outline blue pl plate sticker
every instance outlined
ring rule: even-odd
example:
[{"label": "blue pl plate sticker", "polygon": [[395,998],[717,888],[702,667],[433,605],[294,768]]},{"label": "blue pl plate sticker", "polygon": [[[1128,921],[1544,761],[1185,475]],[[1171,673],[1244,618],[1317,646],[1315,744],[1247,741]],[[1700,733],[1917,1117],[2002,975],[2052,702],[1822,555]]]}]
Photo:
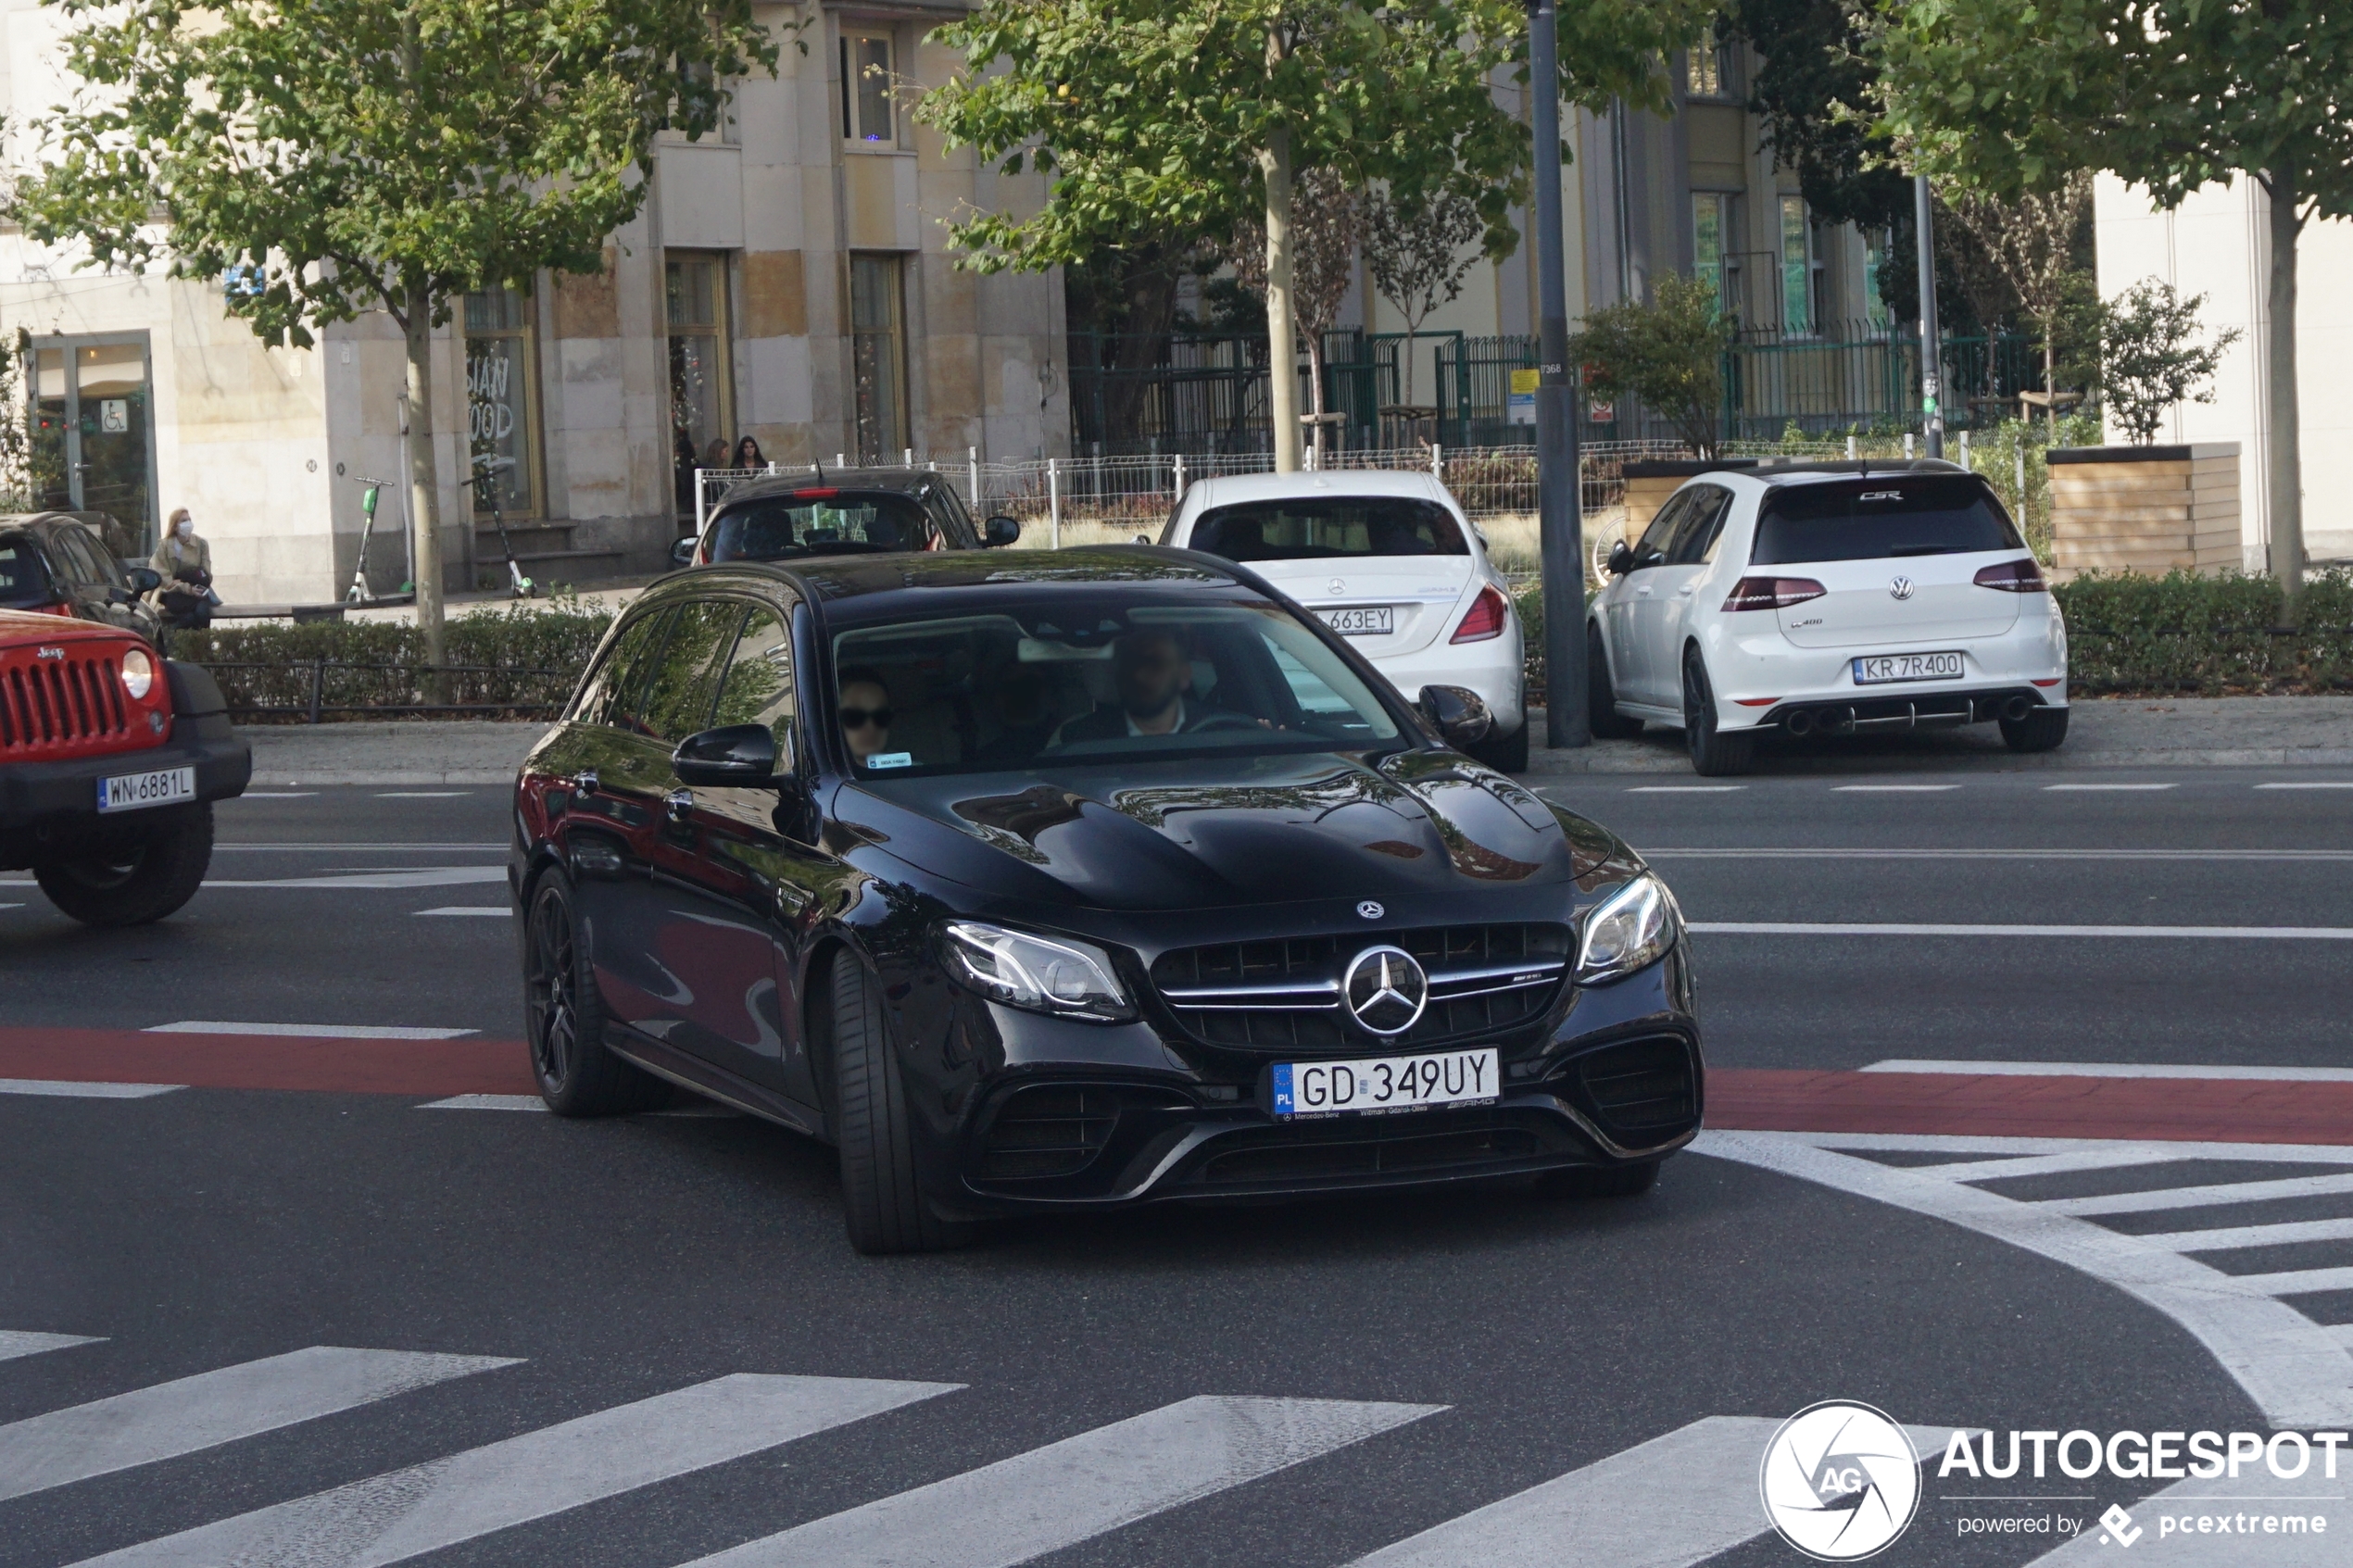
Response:
[{"label": "blue pl plate sticker", "polygon": [[1276,1064],[1272,1069],[1272,1107],[1275,1116],[1284,1116],[1295,1113],[1292,1064]]},{"label": "blue pl plate sticker", "polygon": [[912,765],[912,754],[907,752],[886,754],[875,754],[866,759],[866,765],[870,770],[909,767]]}]

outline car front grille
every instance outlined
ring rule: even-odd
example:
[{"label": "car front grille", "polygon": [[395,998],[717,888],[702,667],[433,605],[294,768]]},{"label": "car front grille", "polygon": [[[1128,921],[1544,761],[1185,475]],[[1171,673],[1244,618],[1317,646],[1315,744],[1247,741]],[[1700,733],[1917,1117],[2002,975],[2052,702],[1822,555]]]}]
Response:
[{"label": "car front grille", "polygon": [[1597,1112],[1604,1132],[1624,1148],[1648,1147],[1689,1123],[1696,1113],[1696,1083],[1690,1046],[1680,1036],[1663,1035],[1619,1043],[1584,1055],[1575,1062],[1579,1080]]},{"label": "car front grille", "polygon": [[115,659],[106,655],[42,659],[31,648],[14,648],[0,661],[0,756],[66,755],[113,748],[133,736]]},{"label": "car front grille", "polygon": [[[1333,1052],[1373,1045],[1402,1051],[1509,1030],[1541,1016],[1556,996],[1568,963],[1572,935],[1567,924],[1516,922],[1231,943],[1180,949],[1164,955],[1151,968],[1153,985],[1185,1032],[1206,1045],[1257,1051]],[[1402,1035],[1378,1037],[1358,1028],[1341,1006],[1340,980],[1354,954],[1383,944],[1413,953],[1429,977],[1429,1000],[1420,1019]]]},{"label": "car front grille", "polygon": [[1354,1140],[1260,1146],[1218,1154],[1206,1162],[1195,1181],[1203,1187],[1237,1186],[1470,1169],[1532,1158],[1543,1151],[1540,1139],[1528,1130],[1504,1127]]},{"label": "car front grille", "polygon": [[1108,1144],[1122,1105],[1115,1091],[1102,1086],[1050,1085],[1026,1088],[1013,1095],[999,1108],[982,1138],[979,1167],[982,1174],[992,1179],[1052,1177],[1071,1174],[1086,1167]]}]

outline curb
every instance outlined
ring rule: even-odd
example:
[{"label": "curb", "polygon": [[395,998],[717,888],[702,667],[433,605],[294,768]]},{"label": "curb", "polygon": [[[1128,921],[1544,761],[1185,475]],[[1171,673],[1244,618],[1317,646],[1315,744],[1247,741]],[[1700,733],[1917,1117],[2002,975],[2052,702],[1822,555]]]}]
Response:
[{"label": "curb", "polygon": [[516,770],[499,771],[459,769],[439,771],[366,771],[344,769],[300,769],[282,771],[256,769],[247,788],[264,790],[342,786],[404,788],[509,786],[514,783]]},{"label": "curb", "polygon": [[[2233,749],[2089,750],[2031,755],[1914,752],[1892,755],[1766,755],[1759,758],[1756,774],[1950,771],[2007,771],[2057,769],[2208,767],[2353,767],[2353,748],[2256,747]],[[1629,775],[1691,773],[1690,761],[1679,751],[1604,754],[1604,749],[1629,743],[1597,743],[1590,751],[1533,751],[1525,778],[1613,773]]]}]

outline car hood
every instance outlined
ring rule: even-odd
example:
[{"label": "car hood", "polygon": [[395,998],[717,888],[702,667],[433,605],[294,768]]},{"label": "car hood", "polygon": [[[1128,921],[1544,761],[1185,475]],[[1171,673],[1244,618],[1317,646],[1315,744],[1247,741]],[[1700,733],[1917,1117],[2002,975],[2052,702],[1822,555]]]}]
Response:
[{"label": "car hood", "polygon": [[1151,770],[1059,769],[1051,783],[1001,772],[841,784],[831,804],[834,820],[854,836],[911,866],[1013,900],[1125,910],[1196,909],[1334,897],[1396,899],[1501,886],[1569,883],[1627,851],[1604,828],[1550,806],[1510,780],[1446,752],[1397,753],[1376,763],[1332,754],[1164,763]]}]

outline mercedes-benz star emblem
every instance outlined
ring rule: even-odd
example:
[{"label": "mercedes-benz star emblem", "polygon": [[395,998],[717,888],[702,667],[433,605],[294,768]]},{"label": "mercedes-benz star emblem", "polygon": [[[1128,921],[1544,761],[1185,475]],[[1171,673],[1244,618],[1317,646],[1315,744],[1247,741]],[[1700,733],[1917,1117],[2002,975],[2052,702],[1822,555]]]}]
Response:
[{"label": "mercedes-benz star emblem", "polygon": [[1915,584],[1909,577],[1898,576],[1892,580],[1889,590],[1893,597],[1899,601],[1908,600],[1916,592]]},{"label": "mercedes-benz star emblem", "polygon": [[1420,1019],[1428,999],[1428,980],[1419,962],[1411,954],[1392,946],[1377,946],[1360,952],[1348,966],[1343,981],[1343,996],[1351,1013],[1366,1030],[1377,1035],[1392,1036],[1405,1033]]},{"label": "mercedes-benz star emblem", "polygon": [[1356,911],[1364,920],[1374,921],[1381,919],[1385,913],[1385,908],[1378,901],[1369,900],[1361,901],[1356,907]]},{"label": "mercedes-benz star emblem", "polygon": [[1335,596],[1341,596],[1345,591],[1344,580],[1336,578],[1331,580],[1328,584],[1328,593]]}]

